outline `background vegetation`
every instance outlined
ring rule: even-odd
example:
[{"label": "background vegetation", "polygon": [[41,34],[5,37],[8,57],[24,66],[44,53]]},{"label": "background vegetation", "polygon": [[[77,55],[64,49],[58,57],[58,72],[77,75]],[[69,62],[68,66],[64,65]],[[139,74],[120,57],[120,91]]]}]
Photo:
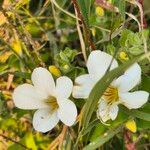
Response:
[{"label": "background vegetation", "polygon": [[[47,133],[43,134],[35,131],[32,126],[32,118],[34,111],[28,111],[19,109],[14,106],[11,95],[15,87],[20,84],[30,82],[30,76],[33,69],[39,66],[46,67],[51,71],[51,65],[55,65],[59,69],[61,74],[70,77],[73,81],[77,76],[87,72],[85,63],[90,52],[95,49],[100,49],[116,57],[120,64],[126,64],[126,60],[131,60],[138,57],[142,54],[147,53],[150,47],[150,38],[149,34],[150,24],[150,4],[149,0],[87,0],[0,0],[0,150],[22,150],[26,149],[41,150],[54,149],[59,147],[59,149],[69,150],[75,148],[88,150],[97,148],[107,150],[118,150],[129,149],[148,150],[150,146],[150,134],[149,130],[150,124],[150,104],[148,103],[139,110],[129,111],[122,107],[118,117],[114,122],[110,121],[111,126],[106,126],[97,120],[85,120],[84,126],[87,127],[82,136],[78,136],[79,126],[77,125],[68,129],[63,136],[60,136],[64,129],[61,123],[57,125],[54,129]],[[143,72],[141,84],[137,88],[150,92],[150,57],[146,56],[140,63]],[[125,127],[125,123],[129,118],[135,121],[136,132],[132,133],[130,127]],[[76,100],[75,102],[78,108],[79,113],[85,101]],[[88,110],[84,117],[86,118],[89,114]],[[57,74],[52,72],[55,78],[57,78]],[[97,143],[94,148],[91,143]],[[115,75],[120,73],[118,69]]]}]

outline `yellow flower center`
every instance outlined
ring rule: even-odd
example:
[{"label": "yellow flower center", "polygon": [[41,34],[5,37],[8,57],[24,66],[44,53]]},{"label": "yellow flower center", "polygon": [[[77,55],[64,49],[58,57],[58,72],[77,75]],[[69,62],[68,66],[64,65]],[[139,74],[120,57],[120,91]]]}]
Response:
[{"label": "yellow flower center", "polygon": [[103,98],[109,103],[107,104],[111,104],[119,100],[117,99],[119,98],[118,95],[118,89],[112,86],[109,86],[106,90],[103,95]]},{"label": "yellow flower center", "polygon": [[52,107],[52,111],[56,110],[56,108],[57,110],[59,106],[55,97],[54,96],[50,96],[46,102],[48,103],[46,104],[48,104]]}]

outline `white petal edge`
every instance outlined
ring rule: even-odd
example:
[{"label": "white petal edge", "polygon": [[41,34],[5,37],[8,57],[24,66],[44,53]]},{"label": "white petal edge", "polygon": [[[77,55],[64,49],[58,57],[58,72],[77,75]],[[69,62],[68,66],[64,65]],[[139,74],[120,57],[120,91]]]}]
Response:
[{"label": "white petal edge", "polygon": [[107,103],[104,99],[101,99],[98,106],[97,115],[98,119],[100,119],[104,122],[108,121],[110,119],[109,112],[109,107]]},{"label": "white petal edge", "polygon": [[47,97],[51,95],[52,97],[55,89],[55,85],[54,80],[51,74],[47,69],[41,67],[37,67],[39,68],[34,69],[32,74],[31,77],[33,83],[36,89],[38,90]]},{"label": "white petal edge", "polygon": [[119,109],[117,105],[115,104],[114,104],[110,106],[109,111],[109,115],[112,120],[115,120],[118,114]]},{"label": "white petal edge", "polygon": [[123,93],[119,94],[120,100],[122,103],[124,105],[130,109],[134,109],[139,108],[143,105],[148,101],[149,93],[144,91],[138,91],[129,93]]},{"label": "white petal edge", "polygon": [[59,77],[56,81],[56,94],[55,92],[56,97],[65,98],[71,97],[70,96],[73,88],[73,84],[71,80],[72,79],[67,78],[69,77],[63,76],[61,77]]},{"label": "white petal edge", "polygon": [[121,92],[127,92],[131,90],[133,88],[138,84],[140,83],[141,79],[141,68],[136,62],[135,64],[130,67],[130,68],[126,70],[124,74],[117,79],[113,81],[112,85],[114,85],[114,86],[119,88],[117,89]]},{"label": "white petal edge", "polygon": [[46,103],[44,101],[41,96],[42,95],[39,95],[35,88],[32,85],[28,84],[24,84],[19,86],[14,90],[12,97],[16,107],[23,109],[35,109],[47,107]]},{"label": "white petal edge", "polygon": [[40,132],[44,132],[43,133],[47,132],[56,126],[59,121],[58,117],[57,116],[57,111],[56,111],[52,113],[49,108],[45,108],[47,109],[40,109],[36,111],[33,117],[33,125],[34,129]]},{"label": "white petal edge", "polygon": [[[110,64],[111,64],[110,70],[114,69],[114,68],[118,67],[118,64],[116,60],[114,59],[113,62],[112,60],[113,58],[112,56],[106,53],[99,50],[94,50],[96,51],[91,52],[88,59],[87,64],[88,71],[90,75],[92,78],[93,79],[97,82],[106,72]],[[111,62],[111,60],[112,61],[112,65]]]},{"label": "white petal edge", "polygon": [[59,103],[58,113],[58,117],[65,125],[70,126],[71,126],[75,123],[77,115],[77,109],[75,105],[71,100],[67,99],[60,99],[58,105]]},{"label": "white petal edge", "polygon": [[84,99],[88,98],[90,93],[92,89],[95,84],[90,77],[89,74],[84,74],[86,75],[82,75],[76,78],[75,81],[75,85],[74,85],[72,94],[74,98],[84,98]]}]

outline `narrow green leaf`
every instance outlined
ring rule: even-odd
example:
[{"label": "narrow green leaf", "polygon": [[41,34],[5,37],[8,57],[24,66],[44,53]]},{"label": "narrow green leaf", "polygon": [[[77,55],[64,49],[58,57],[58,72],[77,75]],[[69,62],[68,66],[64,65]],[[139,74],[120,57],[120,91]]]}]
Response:
[{"label": "narrow green leaf", "polygon": [[119,4],[118,2],[119,6],[119,9],[122,19],[125,20],[125,0],[119,0]]},{"label": "narrow green leaf", "polygon": [[107,132],[103,135],[102,135],[92,142],[83,148],[83,150],[94,150],[99,147],[101,146],[108,141],[115,135],[121,131],[122,130],[122,126],[120,126],[118,127],[113,129]]},{"label": "narrow green leaf", "polygon": [[150,114],[148,113],[143,112],[138,110],[133,110],[130,112],[131,116],[133,116],[139,118],[143,120],[150,121]]},{"label": "narrow green leaf", "polygon": [[[146,112],[139,110],[128,110],[128,109],[124,107],[120,107],[121,110],[125,113],[134,117],[139,118],[146,121],[150,121],[150,116],[148,112]],[[148,104],[147,103],[147,105],[148,105]]]}]

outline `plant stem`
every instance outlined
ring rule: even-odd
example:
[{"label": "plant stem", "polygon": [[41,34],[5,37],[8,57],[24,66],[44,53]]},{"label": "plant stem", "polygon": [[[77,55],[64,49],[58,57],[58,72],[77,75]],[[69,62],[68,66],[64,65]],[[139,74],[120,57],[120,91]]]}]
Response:
[{"label": "plant stem", "polygon": [[92,40],[91,39],[90,35],[90,31],[86,23],[85,22],[83,17],[80,11],[80,8],[79,8],[77,0],[72,0],[73,3],[77,13],[78,17],[82,23],[83,25],[83,29],[84,27],[86,37],[89,44],[92,50],[95,50],[96,49],[94,44]]}]

